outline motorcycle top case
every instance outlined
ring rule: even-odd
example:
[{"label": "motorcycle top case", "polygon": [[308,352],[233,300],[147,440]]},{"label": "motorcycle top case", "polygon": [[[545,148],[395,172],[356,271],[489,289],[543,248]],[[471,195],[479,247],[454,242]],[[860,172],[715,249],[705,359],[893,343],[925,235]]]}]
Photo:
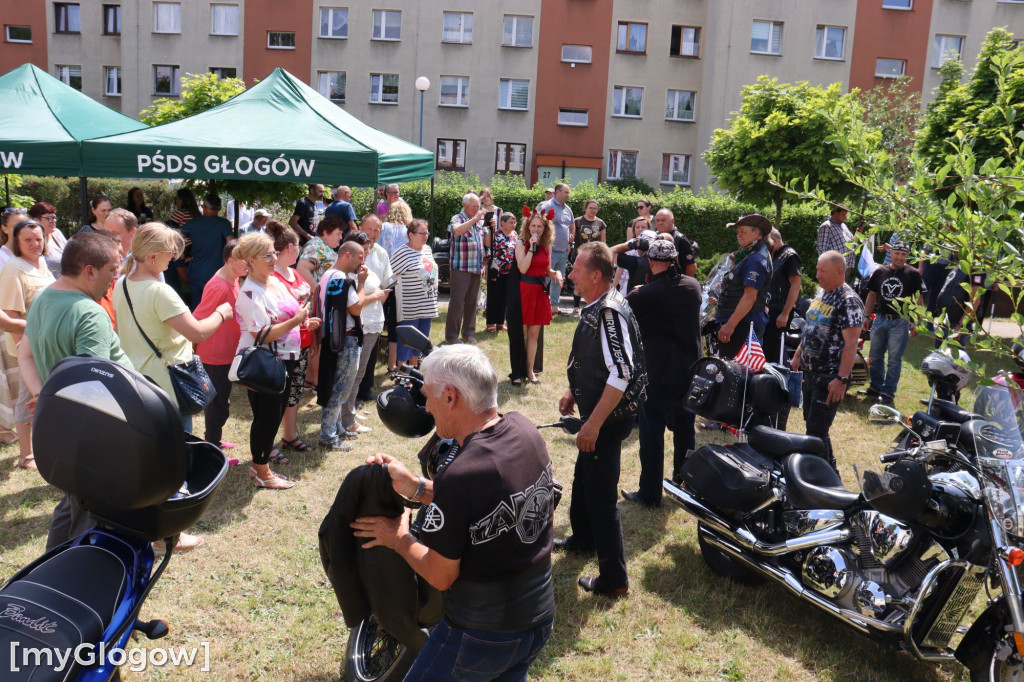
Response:
[{"label": "motorcycle top case", "polygon": [[742,514],[756,507],[771,496],[771,473],[774,463],[771,459],[762,455],[746,444],[739,443],[730,447],[713,444],[704,445],[687,458],[679,470],[685,487],[700,498],[712,508],[730,515]]},{"label": "motorcycle top case", "polygon": [[750,373],[744,367],[733,361],[709,356],[700,359],[694,366],[694,375],[685,399],[685,405],[687,409],[706,419],[734,424],[739,421],[746,377]]},{"label": "motorcycle top case", "polygon": [[186,478],[189,459],[180,417],[175,403],[162,389],[139,373],[108,360],[93,357],[78,356],[65,359],[54,366],[39,395],[33,422],[33,446],[39,471],[47,482],[79,499],[87,509],[134,510],[161,503],[176,493]]}]

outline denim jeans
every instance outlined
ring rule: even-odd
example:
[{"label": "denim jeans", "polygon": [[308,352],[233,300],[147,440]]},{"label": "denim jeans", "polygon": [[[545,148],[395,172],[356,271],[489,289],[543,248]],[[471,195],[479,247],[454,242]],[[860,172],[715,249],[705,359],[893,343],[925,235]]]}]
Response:
[{"label": "denim jeans", "polygon": [[356,336],[346,336],[344,348],[338,353],[337,362],[328,402],[322,408],[320,438],[320,442],[329,442],[341,436],[341,432],[344,428],[341,422],[342,405],[351,391],[358,369],[360,357],[360,347]]},{"label": "denim jeans", "polygon": [[[567,268],[568,258],[568,254],[565,250],[557,251],[552,248],[550,255],[550,268],[561,273],[564,277]],[[561,289],[553,278],[549,284],[549,291],[551,306],[557,309],[561,293]]]},{"label": "denim jeans", "polygon": [[901,373],[902,359],[909,339],[910,323],[902,318],[887,318],[877,315],[871,327],[869,362],[870,368],[870,388],[887,397],[891,398],[895,396]]},{"label": "denim jeans", "polygon": [[[396,327],[407,326],[413,326],[429,338],[432,322],[432,318],[419,318],[417,319],[410,319],[397,323]],[[412,357],[421,355],[421,351],[409,347],[398,341],[397,344],[397,363],[407,363]],[[397,339],[397,333],[391,338]]]},{"label": "denim jeans", "polygon": [[529,629],[511,632],[498,632],[458,628],[443,618],[435,628],[404,679],[408,682],[458,680],[473,681],[477,680],[526,681],[529,667],[544,647],[552,632],[553,618]]}]

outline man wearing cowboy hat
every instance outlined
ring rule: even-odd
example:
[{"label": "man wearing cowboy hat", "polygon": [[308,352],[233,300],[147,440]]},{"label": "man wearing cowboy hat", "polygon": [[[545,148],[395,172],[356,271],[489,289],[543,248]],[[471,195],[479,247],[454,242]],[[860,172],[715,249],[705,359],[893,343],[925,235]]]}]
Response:
[{"label": "man wearing cowboy hat", "polygon": [[743,213],[735,223],[726,224],[728,228],[735,228],[740,249],[733,254],[733,265],[725,277],[717,304],[716,321],[719,325],[717,336],[719,343],[718,356],[727,359],[733,359],[747,341],[752,325],[756,335],[760,338],[767,323],[766,304],[767,285],[771,271],[771,257],[764,239],[772,229],[771,221],[759,213]]}]

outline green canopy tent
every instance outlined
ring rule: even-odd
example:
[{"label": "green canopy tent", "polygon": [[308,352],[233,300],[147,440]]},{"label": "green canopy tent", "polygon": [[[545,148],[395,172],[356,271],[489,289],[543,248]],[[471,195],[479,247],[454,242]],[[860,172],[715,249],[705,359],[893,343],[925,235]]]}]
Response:
[{"label": "green canopy tent", "polygon": [[83,176],[80,154],[80,141],[92,137],[102,137],[146,128],[145,124],[114,111],[72,88],[31,64],[23,64],[0,77],[0,172],[58,176]]},{"label": "green canopy tent", "polygon": [[264,80],[222,104],[188,118],[147,129],[85,141],[82,145],[83,164],[89,174],[110,177],[164,178],[171,177],[270,181],[343,183],[354,186],[376,186],[432,177],[434,170],[433,153],[370,127],[341,109],[284,70],[277,68]]}]

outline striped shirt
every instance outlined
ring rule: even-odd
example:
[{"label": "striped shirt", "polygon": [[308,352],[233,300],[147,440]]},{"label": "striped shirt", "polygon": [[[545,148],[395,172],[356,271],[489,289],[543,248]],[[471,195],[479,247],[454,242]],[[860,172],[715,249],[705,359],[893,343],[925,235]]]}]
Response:
[{"label": "striped shirt", "polygon": [[454,236],[454,228],[467,222],[469,218],[463,211],[452,217],[448,230],[451,237],[451,254],[450,269],[470,272],[474,274],[481,274],[483,264],[483,242],[485,231],[481,219],[460,236]]},{"label": "striped shirt", "polygon": [[430,247],[425,245],[419,253],[406,244],[397,248],[391,259],[391,269],[398,282],[395,289],[397,317],[398,322],[420,319],[432,319],[438,317],[437,298],[437,285],[438,271]]}]

